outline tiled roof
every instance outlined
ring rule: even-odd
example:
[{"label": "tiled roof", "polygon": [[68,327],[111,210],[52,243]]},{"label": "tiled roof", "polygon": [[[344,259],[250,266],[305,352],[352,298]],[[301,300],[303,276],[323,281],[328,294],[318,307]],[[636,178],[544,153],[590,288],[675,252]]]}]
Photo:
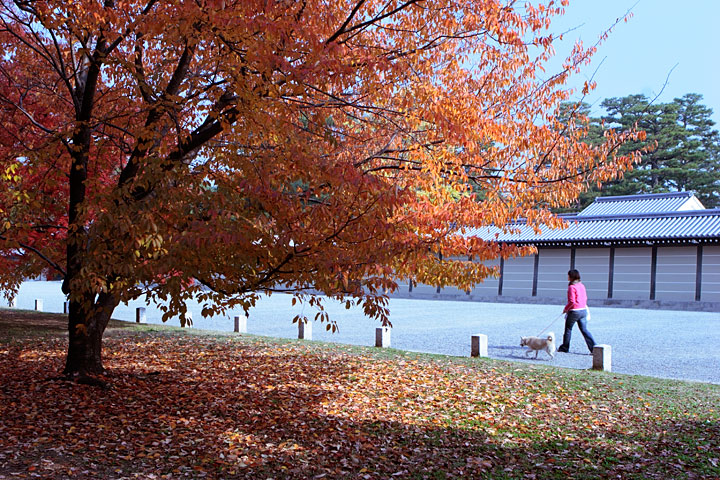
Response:
[{"label": "tiled roof", "polygon": [[[512,232],[506,233],[500,228],[494,226],[467,231],[465,236],[474,236],[490,241],[527,244],[562,245],[580,244],[591,245],[614,244],[636,244],[666,242],[670,243],[699,241],[716,243],[720,242],[720,209],[705,209],[692,194],[664,194],[617,197],[605,197],[595,201],[601,205],[595,209],[590,206],[579,215],[563,215],[568,227],[564,229],[553,229],[540,227],[542,233],[536,234],[534,230],[521,220],[507,226]],[[698,209],[687,211],[682,209],[698,205]],[[629,206],[638,207],[629,211]],[[597,214],[590,214],[594,211],[603,213]],[[661,208],[666,210],[657,212]]]},{"label": "tiled roof", "polygon": [[705,208],[692,192],[674,192],[672,193],[649,194],[609,197],[600,197],[578,214],[578,216],[589,216],[604,215],[671,212],[695,210],[701,210]]}]

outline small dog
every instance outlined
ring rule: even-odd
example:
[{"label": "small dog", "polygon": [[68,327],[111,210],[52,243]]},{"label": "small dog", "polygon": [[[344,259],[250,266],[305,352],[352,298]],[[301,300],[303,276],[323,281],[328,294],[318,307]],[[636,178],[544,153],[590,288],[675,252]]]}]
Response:
[{"label": "small dog", "polygon": [[520,343],[520,347],[527,346],[526,357],[532,352],[535,351],[535,359],[537,359],[539,351],[545,350],[551,358],[554,358],[554,353],[556,349],[555,344],[555,336],[553,332],[549,332],[547,337],[536,337],[532,336],[528,337],[522,337]]}]

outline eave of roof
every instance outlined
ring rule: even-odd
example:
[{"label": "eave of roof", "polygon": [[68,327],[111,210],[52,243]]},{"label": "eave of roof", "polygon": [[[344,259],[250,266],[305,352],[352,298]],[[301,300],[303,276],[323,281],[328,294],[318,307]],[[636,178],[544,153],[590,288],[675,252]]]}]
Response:
[{"label": "eave of roof", "polygon": [[706,209],[692,192],[671,192],[673,193],[647,194],[607,197],[598,197],[594,202],[578,213],[578,216],[610,215],[621,214],[656,213],[701,210]]},{"label": "eave of roof", "polygon": [[633,200],[663,199],[666,198],[691,198],[695,196],[692,192],[684,191],[679,192],[651,193],[626,195],[599,197],[595,198],[593,202],[613,202]]},{"label": "eave of roof", "polygon": [[501,228],[493,227],[466,232],[467,236],[476,236],[485,240],[505,243],[566,246],[575,245],[649,244],[668,243],[672,244],[685,243],[720,243],[720,208],[692,211],[626,214],[594,216],[563,216],[568,226],[564,229],[544,229],[538,236],[532,228],[520,221],[509,224],[508,228],[520,230],[516,233],[504,233]]},{"label": "eave of roof", "polygon": [[[683,211],[663,212],[645,213],[623,214],[583,216],[575,215],[557,215],[568,222],[576,222],[615,220],[665,218],[674,217],[691,217],[714,216],[720,216],[720,209],[705,209],[703,210]],[[512,223],[524,224],[524,221],[520,220]]]}]

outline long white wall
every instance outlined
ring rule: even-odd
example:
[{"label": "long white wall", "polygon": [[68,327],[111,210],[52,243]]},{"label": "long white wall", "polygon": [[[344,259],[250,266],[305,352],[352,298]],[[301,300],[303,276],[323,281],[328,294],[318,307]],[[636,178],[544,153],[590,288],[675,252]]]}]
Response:
[{"label": "long white wall", "polygon": [[[651,301],[651,290],[653,247],[602,247],[598,248],[576,248],[574,256],[574,267],[579,270],[590,300]],[[535,297],[546,299],[564,299],[567,287],[567,273],[573,263],[573,257],[571,248],[539,248],[537,256],[537,273],[535,269],[536,255],[506,259],[503,263],[503,274],[501,279],[491,277],[473,288],[469,294],[454,287],[443,288],[440,293],[447,297],[470,298],[474,297],[489,298],[498,296],[499,286],[502,281],[502,299],[533,297],[533,282],[537,280]],[[656,249],[654,300],[670,302],[692,302],[696,300],[698,274],[697,270],[698,246],[663,246]],[[703,246],[700,301],[705,302],[720,302],[720,246]],[[414,287],[411,293],[423,296],[435,295],[437,291],[436,287],[421,284]],[[490,266],[500,265],[499,259],[486,263]]]}]

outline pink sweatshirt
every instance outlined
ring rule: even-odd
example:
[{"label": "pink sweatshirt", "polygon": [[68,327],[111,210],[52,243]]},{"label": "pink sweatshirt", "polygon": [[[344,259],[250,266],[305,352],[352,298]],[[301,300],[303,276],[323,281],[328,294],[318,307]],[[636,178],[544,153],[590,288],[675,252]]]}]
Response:
[{"label": "pink sweatshirt", "polygon": [[563,311],[565,313],[571,310],[582,309],[587,307],[587,295],[585,287],[581,282],[569,284],[567,294],[568,302]]}]

